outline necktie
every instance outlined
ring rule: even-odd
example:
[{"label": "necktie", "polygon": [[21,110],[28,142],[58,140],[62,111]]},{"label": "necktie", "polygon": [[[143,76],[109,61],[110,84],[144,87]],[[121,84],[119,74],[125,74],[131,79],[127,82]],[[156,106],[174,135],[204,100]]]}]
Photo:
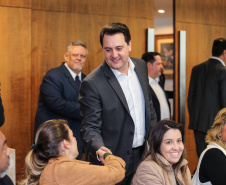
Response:
[{"label": "necktie", "polygon": [[75,83],[78,88],[79,88],[81,81],[79,80],[79,76],[77,75],[75,79]]}]

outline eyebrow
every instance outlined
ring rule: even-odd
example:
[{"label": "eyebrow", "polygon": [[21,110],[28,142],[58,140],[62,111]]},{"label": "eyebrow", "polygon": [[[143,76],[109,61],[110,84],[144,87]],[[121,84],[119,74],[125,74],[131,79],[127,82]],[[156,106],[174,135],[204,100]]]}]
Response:
[{"label": "eyebrow", "polygon": [[[165,139],[164,141],[170,140],[174,140],[172,139]],[[178,138],[175,140],[182,139],[182,137],[181,137],[179,138]]]}]

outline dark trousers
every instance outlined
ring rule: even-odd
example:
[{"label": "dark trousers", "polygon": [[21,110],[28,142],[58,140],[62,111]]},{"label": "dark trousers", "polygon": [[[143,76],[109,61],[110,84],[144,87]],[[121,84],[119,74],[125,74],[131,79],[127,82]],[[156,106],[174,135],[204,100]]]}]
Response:
[{"label": "dark trousers", "polygon": [[142,147],[138,147],[134,149],[133,148],[130,154],[131,156],[130,155],[130,160],[129,164],[125,164],[129,166],[128,167],[125,174],[125,178],[119,183],[116,185],[130,185],[130,184],[135,173],[137,168],[139,165],[141,163],[144,150],[144,146],[140,146]]},{"label": "dark trousers", "polygon": [[205,141],[206,133],[195,130],[194,129],[194,133],[196,145],[196,149],[198,157],[199,158],[201,154],[206,148],[207,147],[207,143],[205,143]]}]

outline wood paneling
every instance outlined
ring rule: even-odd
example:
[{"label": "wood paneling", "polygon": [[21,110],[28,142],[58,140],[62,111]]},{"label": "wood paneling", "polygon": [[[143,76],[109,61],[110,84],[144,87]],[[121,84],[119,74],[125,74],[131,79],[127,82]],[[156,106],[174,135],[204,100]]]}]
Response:
[{"label": "wood paneling", "polygon": [[221,37],[225,38],[226,34],[226,26],[225,22],[223,18],[226,16],[225,11],[226,1],[220,0],[217,1],[203,0],[196,1],[194,0],[187,1],[183,0],[175,0],[175,15],[176,13],[175,22],[175,62],[175,78],[176,82],[175,85],[176,93],[175,91],[176,99],[175,97],[176,112],[176,119],[179,120],[179,92],[180,88],[178,84],[179,80],[179,61],[178,57],[179,47],[179,36],[178,31],[182,30],[186,31],[186,89],[185,115],[186,139],[187,159],[189,160],[189,166],[192,173],[197,165],[198,160],[196,152],[196,148],[195,143],[193,132],[192,130],[188,130],[189,120],[189,116],[187,106],[187,99],[190,80],[191,71],[194,66],[207,60],[211,56],[212,44],[215,39]]},{"label": "wood paneling", "polygon": [[5,123],[1,129],[6,136],[8,145],[16,150],[16,162],[17,160],[16,168],[17,172],[21,172],[23,170],[24,164],[23,162],[30,145],[30,140],[31,134],[30,130],[31,124],[31,58],[30,52],[31,50],[31,23],[30,19],[31,15],[31,9],[26,9],[7,7],[0,7],[1,26],[0,29],[0,55],[1,63],[0,67],[1,85],[1,95],[3,100],[5,112]]},{"label": "wood paneling", "polygon": [[29,0],[1,0],[0,2],[0,6],[4,6],[19,7],[23,7],[30,8],[31,6],[31,2],[33,1]]},{"label": "wood paneling", "polygon": [[77,0],[32,0],[32,9],[34,10],[38,10],[36,9],[42,10],[57,11],[57,12],[62,11],[66,11],[70,12],[71,10],[71,3]]},{"label": "wood paneling", "polygon": [[194,0],[176,0],[176,15],[176,21],[179,22],[195,23],[200,24],[204,24],[217,25],[226,26],[226,20],[225,22],[226,13],[226,5],[225,0],[198,0],[200,1]]},{"label": "wood paneling", "polygon": [[81,0],[75,0],[77,1],[72,1],[72,11],[78,12],[81,13],[95,14],[106,15],[110,15],[122,17],[134,17],[147,19],[154,19],[154,0],[146,0],[141,2],[140,0],[107,0],[109,1],[103,0],[91,0],[93,1],[88,0],[84,0],[80,1]]},{"label": "wood paneling", "polygon": [[35,9],[54,11],[65,11],[84,14],[90,14],[105,15],[123,17],[134,17],[146,19],[154,19],[154,0],[146,0],[141,2],[140,0],[63,0],[65,1],[59,0],[33,0],[32,3],[32,8]]}]

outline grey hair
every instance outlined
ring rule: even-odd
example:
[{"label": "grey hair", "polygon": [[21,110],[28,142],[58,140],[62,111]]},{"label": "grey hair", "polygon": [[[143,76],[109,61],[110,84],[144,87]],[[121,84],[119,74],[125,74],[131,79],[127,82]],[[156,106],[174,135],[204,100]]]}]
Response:
[{"label": "grey hair", "polygon": [[85,48],[88,56],[88,49],[85,43],[79,40],[77,40],[72,42],[67,46],[67,51],[66,52],[68,53],[72,46],[81,46]]}]

